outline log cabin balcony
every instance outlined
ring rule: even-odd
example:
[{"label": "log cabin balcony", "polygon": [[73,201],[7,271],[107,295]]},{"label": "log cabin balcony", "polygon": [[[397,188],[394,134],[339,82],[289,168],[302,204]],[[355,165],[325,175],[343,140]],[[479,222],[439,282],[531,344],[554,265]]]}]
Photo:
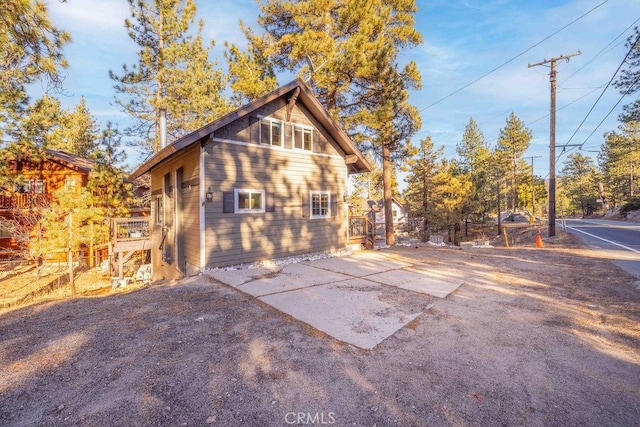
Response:
[{"label": "log cabin balcony", "polygon": [[37,193],[14,193],[12,194],[0,194],[0,210],[30,209],[39,209],[48,206],[51,201],[49,194]]}]

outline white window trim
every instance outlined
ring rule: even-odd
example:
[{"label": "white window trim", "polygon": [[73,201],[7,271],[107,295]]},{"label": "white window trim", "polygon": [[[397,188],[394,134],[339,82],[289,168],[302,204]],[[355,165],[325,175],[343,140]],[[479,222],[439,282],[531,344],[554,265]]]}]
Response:
[{"label": "white window trim", "polygon": [[[314,144],[314,140],[313,136],[314,132],[314,128],[303,124],[296,123],[292,123],[292,149],[294,150],[308,152],[313,152]],[[302,144],[302,148],[297,148],[295,139],[296,135],[296,128],[304,130],[308,130],[310,133],[311,141],[311,145],[309,150],[304,149],[304,144]]]},{"label": "white window trim", "polygon": [[[234,213],[264,213],[266,205],[265,190],[263,189],[252,189],[243,188],[239,189],[234,189]],[[262,197],[261,196],[262,204],[262,209],[238,209],[239,203],[239,193],[260,193]]]},{"label": "white window trim", "polygon": [[274,144],[271,140],[271,134],[270,137],[270,143],[267,145],[279,147],[284,147],[284,143],[285,125],[284,121],[276,119],[269,117],[260,117],[259,136],[259,140],[262,144],[262,121],[269,121],[272,125],[272,123],[276,123],[280,124],[280,139],[279,144]]},{"label": "white window trim", "polygon": [[[310,206],[309,207],[310,218],[314,219],[331,218],[331,193],[328,191],[310,191],[309,202]],[[327,195],[327,213],[324,215],[313,215],[313,195]]]}]

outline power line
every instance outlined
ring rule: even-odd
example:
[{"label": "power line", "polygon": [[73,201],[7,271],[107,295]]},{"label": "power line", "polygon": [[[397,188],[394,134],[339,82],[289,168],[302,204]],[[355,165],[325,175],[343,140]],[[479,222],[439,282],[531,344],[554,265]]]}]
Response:
[{"label": "power line", "polygon": [[[585,140],[581,145],[581,149],[582,151],[585,147],[583,146],[585,145],[587,141],[585,138]],[[636,96],[636,101],[640,100],[640,93],[637,98]],[[612,110],[618,105],[620,101],[615,105]],[[626,96],[626,94],[622,96],[622,97]],[[589,136],[591,136],[590,134]],[[636,81],[637,83],[637,80]],[[634,83],[635,85],[635,82]],[[606,117],[605,118],[606,120]]]},{"label": "power line", "polygon": [[505,62],[467,84],[429,105],[419,110],[420,113],[438,104],[472,85],[503,67],[541,44],[562,31],[575,23],[603,5],[609,1],[605,0],[582,15],[576,18],[572,21],[528,48]]},{"label": "power line", "polygon": [[548,225],[548,233],[550,237],[555,235],[555,216],[556,202],[555,198],[556,192],[556,177],[555,173],[556,163],[555,153],[556,147],[555,141],[556,123],[556,90],[557,76],[556,65],[557,61],[565,60],[569,62],[570,58],[582,54],[578,51],[575,53],[556,57],[533,64],[529,64],[527,68],[543,65],[550,64],[550,89],[551,94],[550,111],[550,153],[549,157],[550,161],[549,188],[548,213],[549,218]]},{"label": "power line", "polygon": [[566,143],[565,145],[569,143],[577,133],[585,122],[600,100],[608,88],[611,84],[633,50],[640,39],[640,34],[629,50],[620,64],[602,92],[588,112],[585,117],[577,128]]},{"label": "power line", "polygon": [[[567,81],[573,76],[582,70],[593,62],[601,56],[608,47],[612,45],[615,41],[621,37],[639,21],[640,21],[640,18],[638,18],[610,42],[604,47],[593,57],[589,60],[581,67],[566,77],[563,81],[559,83],[561,85]],[[617,45],[613,47],[615,47],[624,42],[624,40]]]},{"label": "power line", "polygon": [[640,81],[640,75],[633,83],[629,88],[620,98],[616,103],[610,110],[596,127],[587,137],[580,146],[584,145],[587,141],[597,130],[610,115],[619,104],[625,96],[632,92],[632,89],[635,89],[636,84]]}]

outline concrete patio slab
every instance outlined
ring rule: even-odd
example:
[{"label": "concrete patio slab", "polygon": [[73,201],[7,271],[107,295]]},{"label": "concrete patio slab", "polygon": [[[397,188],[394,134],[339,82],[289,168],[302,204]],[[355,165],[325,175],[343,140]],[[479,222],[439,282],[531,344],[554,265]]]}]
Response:
[{"label": "concrete patio slab", "polygon": [[291,264],[283,267],[281,271],[276,275],[246,282],[237,288],[254,296],[260,296],[320,285],[330,283],[344,281],[352,277],[331,271],[315,268],[311,265]]},{"label": "concrete patio slab", "polygon": [[214,279],[231,286],[237,287],[247,282],[255,280],[260,277],[273,274],[279,272],[282,268],[282,266],[271,266],[267,267],[246,268],[232,270],[218,269],[210,270],[206,272],[206,275]]},{"label": "concrete patio slab", "polygon": [[404,269],[388,271],[372,275],[366,277],[366,279],[382,284],[396,287],[441,298],[444,298],[463,284],[463,280],[457,280],[453,277],[449,276],[441,270],[434,270],[433,267],[429,268],[425,267],[408,267]]},{"label": "concrete patio slab", "polygon": [[341,282],[263,296],[258,299],[341,341],[370,350],[422,313],[406,314],[392,305],[380,300],[379,296],[384,292],[383,286],[364,279],[357,278]]},{"label": "concrete patio slab", "polygon": [[348,257],[330,258],[305,262],[301,264],[312,266],[355,277],[359,277],[377,273],[384,271],[406,267],[411,265],[410,263],[393,259],[376,252],[361,252]]}]

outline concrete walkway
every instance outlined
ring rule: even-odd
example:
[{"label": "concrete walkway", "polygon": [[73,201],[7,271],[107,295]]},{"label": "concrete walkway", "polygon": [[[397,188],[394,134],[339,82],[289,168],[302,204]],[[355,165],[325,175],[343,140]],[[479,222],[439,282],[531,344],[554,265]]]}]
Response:
[{"label": "concrete walkway", "polygon": [[208,271],[207,275],[252,296],[301,321],[339,340],[364,349],[371,349],[419,316],[423,311],[407,312],[405,308],[385,296],[390,286],[439,298],[444,298],[464,283],[465,277],[456,270],[430,267],[396,259],[392,255],[377,251],[363,251],[347,257],[337,257],[280,266]]}]

